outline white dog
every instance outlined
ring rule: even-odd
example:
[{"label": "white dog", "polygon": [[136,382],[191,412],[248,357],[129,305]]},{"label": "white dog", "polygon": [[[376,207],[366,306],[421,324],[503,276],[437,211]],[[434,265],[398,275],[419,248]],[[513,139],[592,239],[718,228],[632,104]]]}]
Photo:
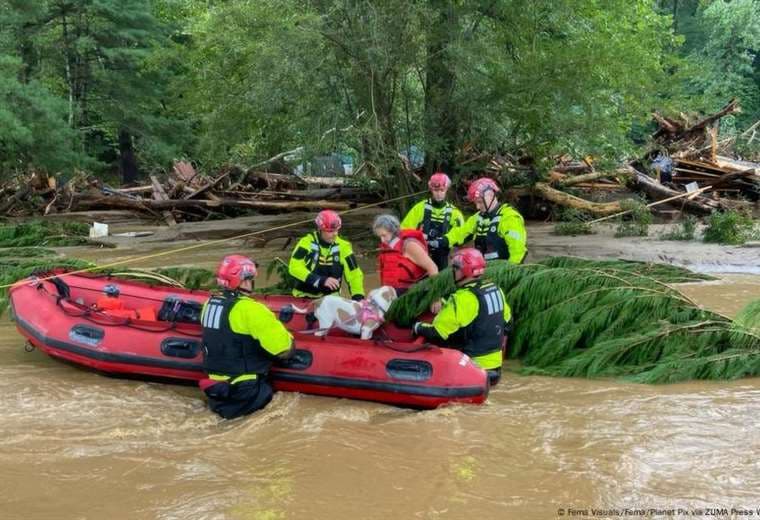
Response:
[{"label": "white dog", "polygon": [[[319,329],[314,335],[325,336],[333,326],[352,334],[360,335],[361,339],[367,340],[371,338],[374,332],[384,321],[384,316],[391,304],[397,297],[395,289],[389,286],[384,286],[370,291],[364,300],[358,302],[335,295],[328,295],[314,302],[314,316],[318,319]],[[300,308],[295,310],[303,312]]]}]

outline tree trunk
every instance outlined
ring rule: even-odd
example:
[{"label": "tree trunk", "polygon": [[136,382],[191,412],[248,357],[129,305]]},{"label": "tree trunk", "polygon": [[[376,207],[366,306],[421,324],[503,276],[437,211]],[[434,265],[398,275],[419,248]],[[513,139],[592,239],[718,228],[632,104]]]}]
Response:
[{"label": "tree trunk", "polygon": [[278,212],[299,210],[310,211],[325,209],[330,209],[341,211],[349,209],[350,204],[346,202],[338,202],[325,200],[311,201],[253,201],[230,199],[211,200],[207,199],[176,200],[137,200],[124,197],[116,197],[92,193],[76,195],[72,207],[76,210],[99,209],[129,209],[140,212],[159,212],[172,209],[195,208],[217,208],[226,207]]},{"label": "tree trunk", "polygon": [[68,123],[70,128],[75,128],[75,122],[74,118],[75,108],[75,88],[72,67],[73,58],[72,57],[71,43],[69,40],[69,34],[68,21],[66,16],[67,12],[63,10],[61,20],[63,42],[66,80],[68,91]]},{"label": "tree trunk", "polygon": [[[639,188],[655,201],[678,196],[681,192],[671,189],[661,184],[654,179],[638,171],[631,167],[629,168]],[[714,210],[722,207],[719,203],[701,196],[697,196],[692,199],[688,198],[679,199],[673,204],[682,205],[687,210],[702,215],[708,215]]]},{"label": "tree trunk", "polygon": [[125,129],[119,130],[119,170],[122,182],[125,185],[135,183],[138,177],[138,170],[136,158],[134,152],[132,138],[131,134]]},{"label": "tree trunk", "polygon": [[615,176],[631,177],[631,173],[625,169],[613,172],[595,172],[587,174],[564,178],[557,183],[558,186],[563,187],[567,187],[599,179]]},{"label": "tree trunk", "polygon": [[673,32],[677,34],[678,28],[678,17],[677,19],[678,14],[679,0],[673,0],[673,8],[672,12],[673,20]]},{"label": "tree trunk", "polygon": [[456,77],[449,49],[459,32],[459,20],[453,0],[429,0],[429,5],[437,13],[429,27],[426,64],[425,95],[425,129],[427,133],[426,144],[426,161],[429,174],[438,169],[452,174],[456,164],[456,156],[459,139],[458,131],[460,127],[457,108],[454,107],[453,96],[456,84]]},{"label": "tree trunk", "polygon": [[547,183],[536,183],[534,187],[535,191],[543,198],[560,206],[573,208],[595,216],[605,216],[614,214],[623,211],[619,201],[604,203],[594,203],[552,188]]}]

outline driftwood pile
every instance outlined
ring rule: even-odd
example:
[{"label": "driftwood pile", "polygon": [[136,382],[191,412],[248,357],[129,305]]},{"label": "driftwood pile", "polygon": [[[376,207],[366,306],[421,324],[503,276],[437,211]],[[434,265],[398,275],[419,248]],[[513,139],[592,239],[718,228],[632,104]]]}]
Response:
[{"label": "driftwood pile", "polygon": [[[621,202],[639,192],[654,205],[704,215],[714,211],[746,207],[760,198],[760,163],[747,162],[733,153],[734,137],[721,139],[718,131],[720,119],[741,110],[736,100],[732,100],[716,113],[698,118],[664,116],[655,111],[653,118],[657,125],[648,151],[642,157],[611,171],[597,170],[591,157],[578,161],[566,156],[556,158],[547,177],[539,176],[534,158],[480,152],[468,145],[463,148],[457,160],[459,175],[458,194],[466,192],[466,178],[488,175],[500,180],[514,197],[529,197],[532,205],[537,199],[547,201],[540,207],[560,206],[574,209],[594,217],[605,217],[622,212]],[[77,212],[128,212],[137,217],[156,219],[172,226],[182,221],[195,221],[238,216],[245,212],[276,213],[325,209],[345,210],[363,203],[382,200],[381,194],[345,184],[346,177],[304,177],[293,173],[284,158],[299,150],[290,150],[247,168],[231,165],[212,175],[199,174],[188,162],[177,162],[168,176],[149,176],[150,183],[139,186],[114,188],[82,172],[65,181],[36,171],[0,184],[0,216],[23,216],[56,215],[62,218]],[[426,173],[421,168],[417,176],[408,164],[405,168],[421,185]],[[394,196],[405,190],[399,178],[399,184],[385,187]],[[759,122],[742,134],[753,139],[760,130]]]},{"label": "driftwood pile", "polygon": [[229,166],[211,176],[200,174],[188,162],[176,162],[171,173],[162,180],[154,175],[149,176],[150,184],[116,189],[87,174],[78,173],[66,182],[60,182],[59,178],[36,172],[12,180],[0,187],[0,216],[33,216],[109,210],[126,210],[142,216],[151,216],[172,226],[182,221],[191,221],[237,216],[249,209],[263,214],[324,209],[346,210],[361,202],[377,200],[377,196],[367,190],[343,185],[345,178],[306,178],[287,173],[274,173],[233,166]]},{"label": "driftwood pile", "polygon": [[[664,117],[655,111],[653,116],[659,127],[653,136],[655,145],[647,158],[654,160],[654,174],[662,181],[678,189],[686,189],[687,185],[702,187],[706,185],[714,185],[713,193],[714,197],[742,197],[756,202],[760,196],[760,164],[741,160],[731,156],[735,135],[724,139],[719,138],[719,118],[741,111],[737,101],[733,99],[716,113],[691,122],[688,117],[682,114],[677,118]],[[664,173],[659,165],[665,162],[672,170]]]},{"label": "driftwood pile", "polygon": [[[603,217],[621,212],[620,200],[631,197],[636,191],[652,202],[659,202],[671,208],[704,216],[716,210],[727,210],[747,207],[760,198],[760,163],[745,161],[733,155],[732,147],[735,136],[720,140],[718,131],[720,118],[740,111],[737,101],[732,100],[717,112],[701,118],[691,119],[683,114],[676,118],[665,117],[655,111],[653,118],[658,127],[652,136],[652,142],[648,152],[642,157],[611,171],[597,171],[591,157],[578,161],[566,156],[559,157],[545,180],[530,183],[530,187],[511,190],[515,196],[538,197],[556,206],[571,208],[595,217]],[[494,155],[486,158],[484,168],[486,172],[511,184],[529,168],[530,161],[505,155]],[[478,160],[483,164],[482,156],[474,154],[472,158],[465,160],[462,164]],[[744,133],[760,131],[760,121]]]}]

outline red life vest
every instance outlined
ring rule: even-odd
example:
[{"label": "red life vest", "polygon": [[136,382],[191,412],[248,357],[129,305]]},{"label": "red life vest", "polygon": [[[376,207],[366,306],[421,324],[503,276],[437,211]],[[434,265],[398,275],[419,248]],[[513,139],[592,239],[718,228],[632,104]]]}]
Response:
[{"label": "red life vest", "polygon": [[427,252],[427,244],[423,233],[419,230],[406,229],[400,231],[399,235],[389,244],[381,243],[378,258],[378,270],[382,285],[387,285],[399,289],[408,288],[426,276],[426,270],[416,264],[410,259],[403,256],[403,246],[406,240],[411,239],[417,240]]},{"label": "red life vest", "polygon": [[157,316],[154,308],[150,307],[141,308],[135,310],[126,308],[123,302],[118,298],[103,296],[98,299],[95,306],[96,309],[106,314],[117,317],[128,318],[133,320],[152,321],[157,321]]}]

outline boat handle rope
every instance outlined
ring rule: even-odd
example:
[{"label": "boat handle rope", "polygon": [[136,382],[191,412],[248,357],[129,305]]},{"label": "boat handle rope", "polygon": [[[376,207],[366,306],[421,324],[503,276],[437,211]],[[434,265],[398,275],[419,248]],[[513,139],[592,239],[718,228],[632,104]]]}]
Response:
[{"label": "boat handle rope", "polygon": [[[165,299],[164,299],[147,296],[136,295],[124,292],[120,292],[120,296],[124,296],[147,300],[164,303]],[[102,289],[95,288],[89,287],[84,287],[67,284],[70,288],[78,289],[84,291],[88,291],[100,293],[102,292]],[[112,276],[104,274],[101,276]],[[54,276],[60,276],[59,274]],[[188,290],[183,288],[182,288],[184,290]]]},{"label": "boat handle rope", "polygon": [[415,348],[407,349],[398,348],[390,345],[394,342],[388,339],[389,340],[376,340],[375,343],[379,346],[398,352],[405,353],[414,353],[433,348],[432,345],[428,343],[424,343]]}]

